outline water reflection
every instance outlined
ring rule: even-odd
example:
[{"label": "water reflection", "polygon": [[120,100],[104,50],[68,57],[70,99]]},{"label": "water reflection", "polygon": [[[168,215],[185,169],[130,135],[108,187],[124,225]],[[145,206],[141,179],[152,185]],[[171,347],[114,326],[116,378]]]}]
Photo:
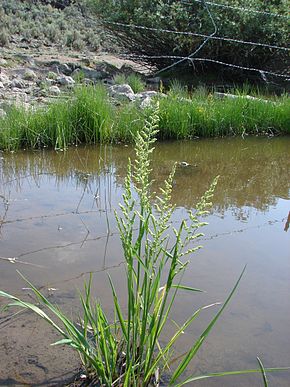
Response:
[{"label": "water reflection", "polygon": [[[254,208],[261,211],[266,211],[270,206],[275,205],[277,198],[288,198],[290,187],[290,158],[289,154],[290,138],[279,138],[271,139],[252,138],[244,140],[240,139],[206,140],[191,142],[179,142],[158,144],[154,155],[153,165],[154,191],[160,184],[166,178],[174,162],[186,161],[189,165],[185,168],[178,163],[175,181],[175,185],[172,200],[178,206],[192,208],[195,202],[207,188],[215,176],[220,175],[221,177],[214,199],[214,210],[222,216],[224,212],[230,208],[237,219],[246,220],[249,216],[249,208]],[[11,186],[20,192],[23,182],[28,176],[36,186],[40,185],[44,177],[49,181],[53,180],[59,190],[63,185],[74,184],[77,189],[81,188],[94,194],[96,198],[100,197],[99,192],[106,179],[108,187],[108,202],[112,203],[110,199],[112,186],[123,186],[128,157],[134,158],[134,152],[131,146],[100,146],[71,149],[66,152],[43,151],[39,152],[25,152],[14,154],[5,154],[1,169],[0,184],[6,192]]]}]

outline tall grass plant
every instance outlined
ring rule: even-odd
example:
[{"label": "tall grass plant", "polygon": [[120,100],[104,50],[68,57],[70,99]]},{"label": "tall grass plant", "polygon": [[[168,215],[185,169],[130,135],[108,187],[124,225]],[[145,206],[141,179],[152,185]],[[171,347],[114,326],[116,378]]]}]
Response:
[{"label": "tall grass plant", "polygon": [[179,364],[172,370],[170,366],[174,355],[174,347],[180,336],[199,316],[205,309],[218,307],[219,303],[205,306],[189,313],[189,317],[181,326],[177,326],[176,331],[167,343],[163,344],[162,335],[168,324],[170,315],[181,291],[189,292],[193,294],[203,291],[181,281],[191,257],[201,247],[195,244],[203,234],[199,231],[206,223],[201,220],[207,213],[217,180],[215,180],[196,206],[196,211],[188,210],[188,220],[182,219],[178,225],[172,222],[174,208],[171,199],[175,169],[174,164],[170,174],[157,194],[152,193],[151,166],[151,157],[158,132],[159,118],[158,108],[150,116],[142,130],[136,133],[136,158],[134,164],[129,160],[120,212],[115,212],[117,224],[119,229],[126,269],[127,303],[126,308],[122,308],[113,283],[109,276],[114,304],[114,321],[109,321],[100,304],[93,298],[91,288],[92,276],[85,286],[84,294],[80,296],[83,314],[79,324],[64,315],[60,309],[52,304],[36,287],[23,277],[35,294],[38,304],[27,302],[0,290],[0,296],[10,300],[8,307],[16,306],[31,310],[53,327],[62,337],[53,345],[68,345],[78,352],[89,381],[92,385],[136,387],[155,386],[159,385],[165,373],[169,378],[168,385],[180,387],[200,379],[245,373],[261,372],[265,381],[266,372],[279,369],[265,369],[259,360],[260,369],[252,370],[224,372],[186,378],[183,376],[189,364],[193,360],[212,329],[234,294],[245,270],[241,274],[229,295],[200,336],[180,359]]}]

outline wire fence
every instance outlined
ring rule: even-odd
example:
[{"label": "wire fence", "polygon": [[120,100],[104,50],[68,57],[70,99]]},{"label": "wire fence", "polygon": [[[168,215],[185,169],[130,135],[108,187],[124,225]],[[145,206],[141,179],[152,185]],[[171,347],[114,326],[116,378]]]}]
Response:
[{"label": "wire fence", "polygon": [[258,68],[250,65],[246,66],[241,64],[234,63],[230,63],[214,58],[202,57],[201,55],[197,56],[210,41],[214,41],[251,46],[253,50],[258,47],[272,50],[282,51],[286,53],[290,51],[289,47],[272,44],[265,42],[258,42],[239,39],[233,37],[221,36],[217,35],[218,27],[216,23],[210,7],[218,8],[227,10],[228,9],[242,13],[263,15],[267,17],[284,19],[285,23],[289,24],[290,16],[272,12],[250,8],[234,6],[223,3],[219,3],[203,0],[181,0],[180,4],[187,6],[192,6],[195,2],[203,6],[208,15],[213,27],[213,32],[209,34],[189,31],[180,31],[168,29],[152,27],[143,25],[137,25],[133,23],[114,22],[109,20],[97,20],[97,18],[92,16],[85,11],[83,6],[79,6],[80,13],[87,19],[98,25],[109,26],[113,26],[132,30],[136,30],[184,36],[190,37],[190,36],[204,39],[196,48],[192,53],[186,56],[174,55],[157,55],[135,54],[124,52],[120,54],[120,56],[134,61],[164,60],[172,61],[172,64],[164,67],[155,72],[156,76],[161,73],[178,65],[183,62],[188,61],[191,65],[195,62],[201,62],[214,64],[228,68],[239,70],[259,73],[263,81],[269,82],[268,76],[279,78],[285,81],[290,81],[290,75],[286,64],[286,74],[268,69]]},{"label": "wire fence", "polygon": [[[202,0],[181,1],[185,6],[197,3],[201,4],[207,13],[213,27],[213,32],[209,34],[189,31],[181,31],[169,29],[135,24],[131,23],[115,22],[108,20],[99,20],[106,27],[114,26],[115,27],[120,27],[120,31],[124,29],[143,31],[149,33],[170,34],[191,37],[201,38],[203,40],[192,53],[186,56],[174,55],[149,55],[143,53],[137,54],[123,52],[120,56],[134,61],[167,60],[173,62],[155,72],[156,76],[178,65],[183,62],[187,61],[191,64],[198,63],[210,63],[225,67],[243,71],[255,72],[259,74],[264,82],[269,82],[268,76],[275,77],[288,81],[290,80],[290,75],[267,69],[259,68],[249,65],[231,63],[211,57],[203,57],[201,54],[203,48],[211,41],[218,41],[222,43],[236,44],[249,46],[253,49],[260,48],[271,50],[271,54],[275,50],[289,53],[290,49],[289,47],[272,44],[265,42],[260,42],[244,40],[220,35],[217,34],[218,30],[215,20],[210,7],[218,7],[222,9],[231,9],[238,12],[249,13],[264,15],[268,17],[279,17],[288,23],[289,16],[276,13],[247,8],[238,7],[227,5],[223,3],[218,3]],[[86,13],[86,16],[92,21],[95,19]],[[197,57],[198,52],[199,56]]]},{"label": "wire fence", "polygon": [[263,15],[273,17],[278,17],[286,19],[290,19],[290,16],[271,12],[255,10],[255,9],[240,7],[227,5],[227,4],[211,2],[207,1],[205,2],[202,0],[191,0],[191,2],[189,1],[181,1],[182,4],[191,5],[192,5],[193,2],[198,3],[205,3],[208,5],[216,7],[238,11],[245,13],[250,13]]}]

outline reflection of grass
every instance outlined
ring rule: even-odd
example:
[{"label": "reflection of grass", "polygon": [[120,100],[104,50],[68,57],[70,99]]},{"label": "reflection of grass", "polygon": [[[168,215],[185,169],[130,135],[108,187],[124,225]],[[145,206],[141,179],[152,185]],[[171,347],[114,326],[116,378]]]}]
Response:
[{"label": "reflection of grass", "polygon": [[[58,101],[52,104],[46,109],[39,109],[35,111],[25,111],[21,108],[11,108],[5,117],[0,119],[0,149],[14,150],[24,147],[35,148],[48,147],[63,148],[72,144],[87,143],[127,141],[133,141],[151,111],[150,109],[142,110],[133,104],[125,103],[117,107],[112,105],[108,98],[104,85],[77,87],[72,98],[66,101]],[[268,102],[257,99],[246,99],[243,95],[235,99],[218,99],[199,90],[191,95],[188,94],[175,83],[166,98],[160,98],[160,111],[159,138],[178,139],[197,137],[208,137],[233,135],[290,133],[290,101],[285,97],[280,97]]]},{"label": "reflection of grass", "polygon": [[175,166],[157,195],[151,192],[151,156],[159,119],[157,111],[148,120],[143,130],[136,134],[136,158],[134,166],[129,160],[122,205],[120,205],[121,215],[115,214],[120,234],[126,267],[127,301],[126,312],[121,306],[111,278],[109,277],[114,304],[114,318],[112,323],[108,320],[99,302],[93,299],[91,288],[92,277],[85,287],[85,294],[80,297],[83,313],[78,325],[68,318],[28,281],[40,305],[49,311],[49,315],[37,305],[25,302],[0,290],[0,296],[11,300],[10,306],[17,306],[31,310],[41,317],[59,333],[62,338],[53,345],[68,345],[79,353],[90,385],[140,387],[159,385],[163,375],[169,375],[169,386],[182,386],[199,379],[246,373],[261,372],[265,381],[267,372],[276,369],[265,369],[259,359],[260,370],[232,371],[190,377],[184,381],[180,381],[189,364],[196,356],[200,348],[234,294],[245,270],[241,274],[233,289],[222,306],[187,352],[183,355],[173,371],[170,367],[172,362],[177,360],[174,354],[174,346],[178,339],[200,314],[206,309],[217,306],[213,304],[197,309],[180,327],[175,323],[176,329],[174,334],[167,343],[163,343],[162,334],[168,325],[172,309],[178,297],[180,291],[193,294],[202,291],[181,282],[188,265],[187,259],[201,247],[193,245],[202,234],[198,230],[206,224],[199,219],[207,213],[217,180],[212,185],[196,206],[196,212],[189,210],[187,216],[189,220],[181,219],[180,224],[174,228],[172,221],[174,207],[171,203],[171,198]]}]

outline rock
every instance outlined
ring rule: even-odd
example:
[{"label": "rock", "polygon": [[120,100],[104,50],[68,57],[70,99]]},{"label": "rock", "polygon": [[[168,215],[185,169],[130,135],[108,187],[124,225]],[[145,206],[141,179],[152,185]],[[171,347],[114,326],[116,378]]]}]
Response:
[{"label": "rock", "polygon": [[16,78],[14,79],[13,79],[10,86],[12,87],[10,88],[24,89],[26,86],[25,82],[22,79]]},{"label": "rock", "polygon": [[0,58],[0,66],[6,66],[7,65],[7,61],[3,58]]},{"label": "rock", "polygon": [[4,89],[4,86],[2,82],[0,80],[0,89]]},{"label": "rock", "polygon": [[96,71],[100,72],[102,76],[101,77],[102,79],[107,78],[111,78],[118,74],[122,73],[121,72],[117,67],[107,62],[103,61],[104,62],[100,62],[96,63],[95,68]]},{"label": "rock", "polygon": [[246,99],[259,101],[267,103],[273,103],[273,101],[268,100],[255,97],[248,95],[234,95],[234,94],[218,92],[214,92],[213,94],[216,98],[221,99],[229,98],[230,99]]},{"label": "rock", "polygon": [[79,68],[73,71],[72,76],[78,82],[83,82],[84,79],[89,79],[87,80],[93,81],[100,80],[102,76],[101,73],[95,70],[90,68],[82,67],[83,68]]},{"label": "rock", "polygon": [[48,90],[49,92],[49,94],[54,95],[59,95],[61,92],[58,86],[50,86]]},{"label": "rock", "polygon": [[111,86],[108,88],[110,96],[118,100],[126,100],[133,101],[135,100],[135,96],[133,91],[131,87],[127,84],[122,84],[124,85],[117,85]]},{"label": "rock", "polygon": [[50,62],[52,66],[52,70],[53,69],[59,74],[61,73],[67,76],[69,76],[71,75],[73,70],[72,69],[69,65],[65,63],[61,63],[58,61],[52,61],[54,62]]},{"label": "rock", "polygon": [[36,74],[33,70],[29,69],[28,69],[24,72],[23,77],[23,79],[29,81],[33,81],[37,79],[37,75]]},{"label": "rock", "polygon": [[144,109],[150,107],[152,104],[152,98],[148,97],[146,97],[146,98],[142,100],[140,105],[141,109]]},{"label": "rock", "polygon": [[5,73],[1,72],[3,73],[0,73],[0,82],[4,83],[2,84],[4,85],[9,83],[10,81],[9,82],[9,78]]},{"label": "rock", "polygon": [[63,75],[60,75],[56,80],[59,84],[64,86],[73,87],[75,83],[74,79],[72,77]]},{"label": "rock", "polygon": [[135,94],[135,98],[138,99],[144,100],[144,99],[148,98],[152,98],[160,94],[162,94],[155,91],[144,91],[146,92],[142,92]]},{"label": "rock", "polygon": [[166,95],[155,91],[144,91],[146,92],[137,93],[134,97],[136,101],[140,103],[140,107],[143,109],[151,106],[152,102],[154,97],[166,97]]}]

